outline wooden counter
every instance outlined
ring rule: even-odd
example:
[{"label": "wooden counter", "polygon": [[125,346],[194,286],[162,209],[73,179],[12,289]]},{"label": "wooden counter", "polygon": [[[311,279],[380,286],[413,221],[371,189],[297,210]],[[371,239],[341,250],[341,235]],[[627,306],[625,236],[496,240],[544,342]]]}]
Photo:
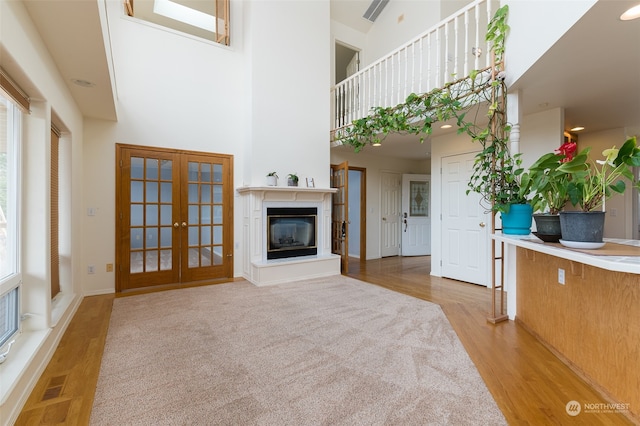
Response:
[{"label": "wooden counter", "polygon": [[[640,256],[597,256],[537,242],[535,237],[513,238],[506,236],[494,236],[498,240],[516,246],[516,320],[533,333],[555,353],[596,388],[609,397],[611,401],[578,401],[584,404],[616,402],[618,410],[628,407],[629,415],[637,421],[640,417],[640,277]],[[607,240],[635,245],[639,243],[634,241]],[[564,284],[559,284],[559,276],[564,272]],[[573,398],[567,395],[567,402]]]}]

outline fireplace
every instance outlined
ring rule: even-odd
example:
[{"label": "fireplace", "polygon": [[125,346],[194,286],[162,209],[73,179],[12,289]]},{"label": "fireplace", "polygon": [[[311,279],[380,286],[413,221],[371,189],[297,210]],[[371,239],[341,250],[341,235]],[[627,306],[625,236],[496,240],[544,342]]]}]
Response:
[{"label": "fireplace", "polygon": [[269,207],[267,210],[266,243],[267,259],[278,259],[303,256],[315,255],[318,253],[317,244],[317,208],[313,207]]},{"label": "fireplace", "polygon": [[236,258],[236,266],[242,266],[242,276],[257,286],[273,285],[302,280],[306,280],[340,274],[340,256],[331,252],[332,195],[338,190],[331,188],[314,187],[310,188],[281,186],[254,187],[249,186],[236,189],[242,200],[242,224],[243,236],[240,245],[236,245],[237,252],[242,254],[241,260]]}]

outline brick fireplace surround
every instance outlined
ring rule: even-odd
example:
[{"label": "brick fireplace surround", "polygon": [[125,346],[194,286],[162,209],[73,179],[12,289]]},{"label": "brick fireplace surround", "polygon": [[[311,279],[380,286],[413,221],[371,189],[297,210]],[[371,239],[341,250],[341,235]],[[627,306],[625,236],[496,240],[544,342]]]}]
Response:
[{"label": "brick fireplace surround", "polygon": [[[331,253],[331,208],[332,194],[337,190],[329,188],[314,188],[268,186],[264,187],[243,187],[237,189],[242,201],[242,233],[243,249],[242,269],[243,277],[257,286],[262,286],[340,274],[340,257]],[[271,207],[317,207],[317,255],[267,260],[266,220],[267,210]]]}]

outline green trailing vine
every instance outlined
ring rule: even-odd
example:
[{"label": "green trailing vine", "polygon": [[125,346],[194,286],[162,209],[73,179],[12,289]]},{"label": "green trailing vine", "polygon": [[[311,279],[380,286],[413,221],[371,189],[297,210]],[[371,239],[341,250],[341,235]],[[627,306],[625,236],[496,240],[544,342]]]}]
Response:
[{"label": "green trailing vine", "polygon": [[[391,107],[374,107],[368,116],[354,120],[349,126],[336,130],[335,139],[359,152],[368,145],[382,143],[389,134],[394,133],[419,135],[421,144],[432,132],[434,123],[455,119],[459,134],[466,133],[473,141],[481,144],[482,150],[476,157],[473,173],[468,184],[468,192],[478,192],[484,199],[483,205],[490,211],[508,211],[510,204],[526,201],[528,183],[521,167],[519,155],[510,155],[508,146],[510,127],[506,121],[506,91],[503,64],[506,37],[509,30],[507,23],[508,7],[505,5],[496,11],[488,26],[485,38],[489,45],[493,63],[491,67],[472,71],[470,75],[423,94],[409,94],[404,103]],[[486,106],[486,117],[480,118],[480,106]]]}]

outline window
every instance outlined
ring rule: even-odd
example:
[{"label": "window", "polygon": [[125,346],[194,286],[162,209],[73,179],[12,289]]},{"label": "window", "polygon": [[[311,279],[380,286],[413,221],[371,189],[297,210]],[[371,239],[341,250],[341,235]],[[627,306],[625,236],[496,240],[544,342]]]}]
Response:
[{"label": "window", "polygon": [[19,257],[19,177],[18,169],[19,165],[20,111],[15,103],[7,98],[0,91],[0,348],[18,332],[19,324],[19,287],[21,279]]},{"label": "window", "polygon": [[15,287],[7,293],[0,297],[0,347],[4,345],[12,337],[18,332],[18,324],[19,326],[18,318],[19,312],[18,287]]},{"label": "window", "polygon": [[51,297],[54,298],[60,291],[60,260],[59,239],[60,235],[59,212],[59,183],[60,179],[59,172],[59,155],[60,133],[55,126],[52,126],[51,133],[51,164],[50,187],[50,205],[51,209],[50,228],[50,235],[51,288]]},{"label": "window", "polygon": [[226,45],[230,45],[229,34],[229,0],[212,0],[191,2],[187,3],[175,0],[124,0],[125,13],[130,16],[175,30]]}]

